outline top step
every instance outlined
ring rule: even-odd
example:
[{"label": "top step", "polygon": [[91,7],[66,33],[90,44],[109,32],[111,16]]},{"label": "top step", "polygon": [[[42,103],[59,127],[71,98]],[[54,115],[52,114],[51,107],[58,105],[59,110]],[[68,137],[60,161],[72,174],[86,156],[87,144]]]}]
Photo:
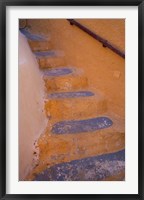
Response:
[{"label": "top step", "polygon": [[35,34],[30,33],[30,32],[25,29],[22,29],[20,30],[22,34],[24,34],[27,38],[28,40],[37,41],[46,41],[47,39],[47,38],[41,35]]},{"label": "top step", "polygon": [[49,50],[53,48],[51,43],[49,39],[50,38],[47,38],[43,36],[35,34],[33,34],[24,29],[20,30],[26,37],[28,40],[28,42],[33,52],[34,51],[45,51]]}]

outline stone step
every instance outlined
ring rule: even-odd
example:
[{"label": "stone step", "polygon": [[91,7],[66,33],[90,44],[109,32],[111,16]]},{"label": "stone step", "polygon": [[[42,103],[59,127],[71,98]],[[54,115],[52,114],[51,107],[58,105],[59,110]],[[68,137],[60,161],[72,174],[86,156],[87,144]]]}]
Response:
[{"label": "stone step", "polygon": [[59,68],[55,68],[44,70],[43,71],[45,78],[46,76],[49,77],[56,77],[65,75],[73,73],[73,69],[69,67],[57,67]]},{"label": "stone step", "polygon": [[86,130],[89,132],[69,133],[69,127],[66,128],[68,129],[67,133],[61,134],[57,134],[53,133],[55,125],[51,126],[50,123],[45,132],[39,139],[37,143],[37,148],[39,148],[39,162],[33,173],[39,173],[48,167],[61,163],[66,162],[70,162],[74,160],[82,159],[88,157],[96,156],[104,154],[113,153],[121,150],[125,148],[125,130],[124,119],[122,119],[118,116],[113,113],[104,113],[106,114],[96,116],[99,117],[105,117],[109,119],[110,125],[106,128],[101,128],[96,130],[89,128]]},{"label": "stone step", "polygon": [[[109,177],[113,180],[117,181],[121,181],[124,179],[125,175],[125,150],[123,150],[113,153],[105,154],[97,156],[85,158],[84,159],[74,160],[73,161],[59,164],[57,164],[49,168],[48,168],[36,176],[34,180],[37,181],[102,181]],[[116,176],[121,173],[123,171],[122,175],[117,178]],[[116,177],[115,180],[111,178]]]},{"label": "stone step", "polygon": [[33,52],[34,51],[46,51],[52,49],[53,47],[50,41],[49,40],[47,41],[36,41],[28,40],[30,46]]},{"label": "stone step", "polygon": [[20,29],[21,33],[25,35],[28,40],[37,41],[44,41],[48,39],[44,36],[38,34],[34,34],[29,31],[25,29],[21,29],[21,31]]},{"label": "stone step", "polygon": [[83,119],[91,117],[95,117],[95,116],[106,112],[107,110],[107,102],[103,95],[102,95],[98,93],[96,94],[90,91],[86,91],[82,90],[84,91],[65,92],[61,93],[52,93],[47,95],[47,100],[45,100],[45,108],[46,114],[49,119],[51,119],[51,123],[57,122],[61,120],[68,120]]},{"label": "stone step", "polygon": [[89,132],[97,131],[101,129],[107,128],[111,126],[112,126],[113,123],[112,120],[106,117],[98,117],[89,119],[82,120],[78,120],[62,121],[55,124],[52,128],[52,133],[55,134],[76,134],[80,133]]},{"label": "stone step", "polygon": [[33,52],[34,51],[46,51],[52,49],[52,45],[49,38],[36,34],[33,34],[28,31],[24,29],[21,29],[21,32],[27,37],[28,41],[29,44]]},{"label": "stone step", "polygon": [[38,61],[40,68],[44,69],[56,67],[60,66],[64,66],[66,64],[64,56],[64,53],[62,51],[50,50],[48,51],[35,51],[34,53]]},{"label": "stone step", "polygon": [[68,67],[59,67],[52,69],[47,70],[43,70],[43,76],[45,83],[46,91],[49,92],[56,92],[69,91],[73,90],[82,89],[88,86],[88,80],[86,76],[84,75],[82,71],[70,66]]}]

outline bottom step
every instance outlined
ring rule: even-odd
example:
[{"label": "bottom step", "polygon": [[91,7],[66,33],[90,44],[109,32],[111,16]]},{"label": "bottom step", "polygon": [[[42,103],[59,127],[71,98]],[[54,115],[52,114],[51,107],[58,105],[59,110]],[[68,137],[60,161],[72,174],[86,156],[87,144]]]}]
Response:
[{"label": "bottom step", "polygon": [[[86,158],[65,163],[58,164],[47,169],[41,173],[36,176],[35,181],[97,181],[106,180],[110,176],[112,181],[114,176],[118,177],[118,180],[124,180],[125,160],[125,150],[122,150],[115,153],[111,153],[93,157]],[[121,173],[122,172],[123,172],[120,178],[116,175]]]}]

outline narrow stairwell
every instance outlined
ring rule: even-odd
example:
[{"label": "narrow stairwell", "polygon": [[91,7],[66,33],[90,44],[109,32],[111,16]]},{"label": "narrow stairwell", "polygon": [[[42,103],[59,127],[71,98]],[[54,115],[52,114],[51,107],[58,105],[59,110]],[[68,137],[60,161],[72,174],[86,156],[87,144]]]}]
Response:
[{"label": "narrow stairwell", "polygon": [[39,148],[39,159],[37,165],[27,179],[28,180],[43,181],[92,181],[115,180],[123,180],[125,175],[125,147],[124,140],[125,142],[124,121],[117,115],[110,112],[107,105],[107,101],[104,95],[99,92],[94,93],[92,88],[89,87],[88,80],[83,71],[77,67],[72,66],[65,62],[64,52],[54,50],[51,41],[46,37],[39,35],[30,33],[30,31],[23,29],[22,32],[27,38],[30,46],[39,63],[45,86],[45,94],[46,92],[44,103],[45,113],[49,120],[45,133],[41,136],[37,142],[37,148]]}]

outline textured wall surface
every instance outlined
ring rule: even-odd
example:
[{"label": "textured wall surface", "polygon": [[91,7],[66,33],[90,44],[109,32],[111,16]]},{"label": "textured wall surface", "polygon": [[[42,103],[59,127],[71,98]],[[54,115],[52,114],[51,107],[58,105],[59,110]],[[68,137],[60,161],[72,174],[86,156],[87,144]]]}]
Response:
[{"label": "textured wall surface", "polygon": [[19,164],[19,170],[20,168],[19,175],[19,180],[23,180],[33,167],[34,167],[36,160],[34,160],[34,156],[33,153],[35,150],[34,142],[40,135],[45,127],[47,121],[44,114],[43,113],[42,108],[43,110],[43,90],[44,92],[42,78],[39,71],[38,65],[30,49],[26,39],[20,32],[19,34],[19,159],[20,157]]}]

